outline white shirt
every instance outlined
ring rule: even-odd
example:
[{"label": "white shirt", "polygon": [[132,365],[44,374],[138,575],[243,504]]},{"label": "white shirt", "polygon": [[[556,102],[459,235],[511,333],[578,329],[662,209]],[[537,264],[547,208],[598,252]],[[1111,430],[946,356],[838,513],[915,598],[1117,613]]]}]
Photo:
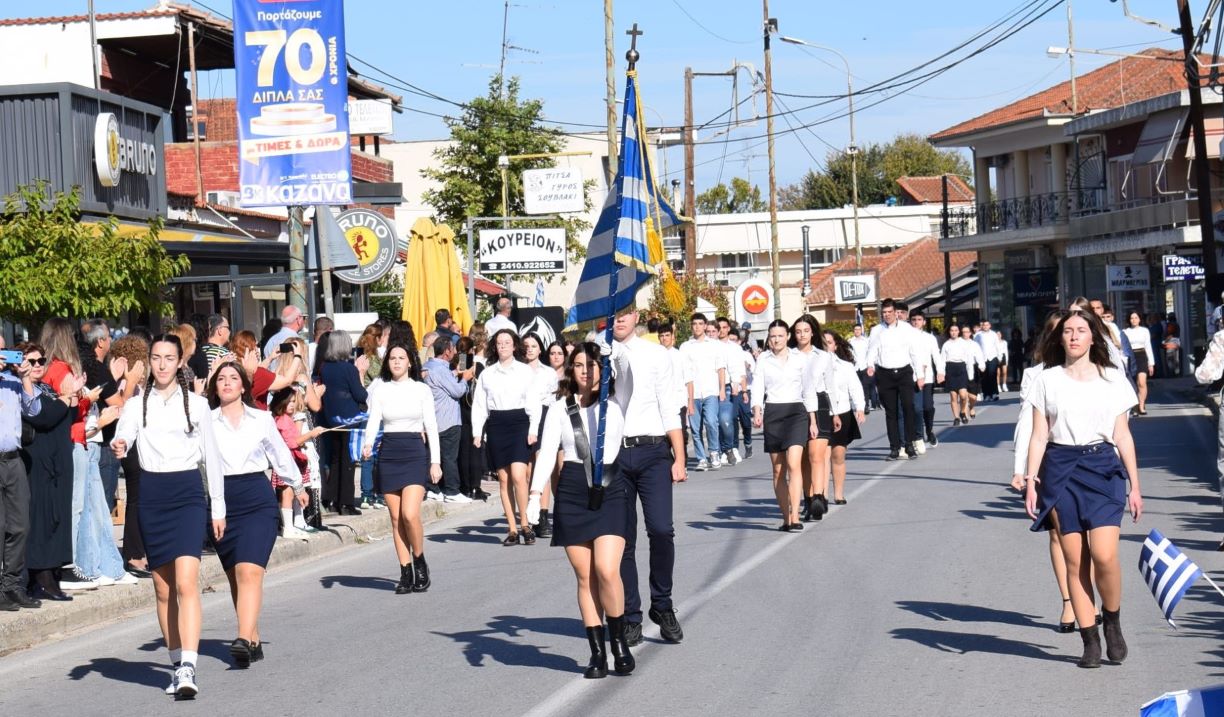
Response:
[{"label": "white shirt", "polygon": [[1022,402],[1013,437],[1014,445],[1014,462],[1013,475],[1031,475],[1027,470],[1028,451],[1032,432],[1032,422],[1033,406],[1028,400],[1033,385],[1044,370],[1044,365],[1039,364],[1025,369],[1022,374],[1020,393]]},{"label": "white shirt", "polygon": [[724,348],[725,354],[725,363],[727,368],[726,383],[732,385],[737,393],[742,381],[746,376],[746,365],[744,361],[745,352],[737,341],[727,340],[718,340]]},{"label": "white shirt", "polygon": [[866,406],[862,383],[859,379],[853,363],[833,357],[834,373],[833,385],[829,393],[834,415],[840,415],[850,411],[859,412],[864,410]]},{"label": "white shirt", "polygon": [[694,399],[698,400],[712,396],[716,397],[721,395],[723,387],[718,375],[719,369],[726,369],[726,354],[720,342],[704,337],[700,339],[689,339],[679,349],[689,362],[689,374],[692,378]]},{"label": "white shirt", "polygon": [[363,441],[363,447],[372,447],[380,428],[386,433],[425,433],[430,453],[430,463],[440,464],[440,448],[437,419],[432,388],[422,382],[406,378],[401,380],[380,382],[376,385],[371,383],[368,403],[369,407],[367,425]]},{"label": "white shirt", "polygon": [[508,317],[499,314],[494,316],[485,323],[485,329],[491,343],[498,330],[509,329],[517,335],[519,333],[518,328]]},{"label": "white shirt", "polygon": [[983,330],[974,335],[973,340],[978,344],[981,349],[986,361],[997,360],[999,356],[998,339],[994,332]]},{"label": "white shirt", "polygon": [[766,403],[777,404],[802,402],[808,357],[796,349],[786,348],[779,357],[772,350],[762,353],[759,358],[751,387],[751,405],[753,409],[761,407]]},{"label": "white shirt", "polygon": [[[538,361],[534,364],[528,364],[534,375],[532,390],[535,396],[534,400],[542,407],[549,405],[555,400],[559,382],[558,376],[555,369]],[[538,423],[542,410],[535,415],[529,429],[529,435],[538,436],[539,427]]]},{"label": "white shirt", "polygon": [[890,327],[882,323],[873,327],[870,334],[867,361],[868,366],[880,367],[890,369],[899,369],[909,365],[913,368],[915,379],[921,376],[922,363],[921,350],[916,339],[919,332],[906,322],[898,320]]},{"label": "white shirt", "polygon": [[219,408],[212,410],[213,425],[225,475],[237,475],[265,472],[270,466],[280,479],[291,485],[296,492],[302,485],[301,474],[270,413],[244,405],[238,427],[232,425]]},{"label": "white shirt", "polygon": [[1034,410],[1045,414],[1049,423],[1049,441],[1063,445],[1082,446],[1100,442],[1112,443],[1116,418],[1138,404],[1137,395],[1124,374],[1112,367],[1104,370],[1104,374],[1087,381],[1077,381],[1068,376],[1063,366],[1043,370],[1034,383],[1027,401],[1032,404]]},{"label": "white shirt", "polygon": [[[573,425],[568,413],[565,399],[556,399],[547,413],[542,431],[540,451],[537,455],[530,491],[542,491],[551,478],[559,449],[564,455],[563,461],[581,464],[575,446]],[[626,424],[621,407],[616,401],[608,401],[607,406],[603,460],[605,466],[613,464],[618,456]],[[598,419],[598,400],[586,408],[579,408],[579,414],[586,433],[593,463],[595,448],[595,437]]]},{"label": "white shirt", "polygon": [[[138,400],[130,400],[125,403],[116,429],[115,440],[124,440],[129,447],[136,445],[141,469],[151,472],[172,472],[197,470],[204,463],[208,491],[211,501],[212,520],[225,519],[226,511],[224,496],[224,467],[215,434],[212,416],[206,399],[194,393],[187,393],[192,431],[188,434],[188,420],[185,414],[181,388],[176,386],[167,400],[155,389],[148,392],[147,404],[144,395]],[[143,414],[147,405],[147,421]]]},{"label": "white shirt", "polygon": [[1129,341],[1134,352],[1144,351],[1147,357],[1150,366],[1154,359],[1154,354],[1152,348],[1150,331],[1145,327],[1141,326],[1139,327],[1129,327],[1123,330]]},{"label": "white shirt", "polygon": [[869,344],[869,338],[866,336],[855,336],[848,339],[854,353],[855,359],[854,364],[856,371],[860,371],[865,370],[868,366],[867,359]]},{"label": "white shirt", "polygon": [[959,339],[964,342],[968,354],[972,359],[966,362],[967,374],[967,378],[972,380],[975,375],[975,371],[985,371],[986,360],[981,348],[974,340],[967,338]]},{"label": "white shirt", "polygon": [[535,372],[524,363],[514,360],[507,363],[499,361],[487,366],[477,380],[472,401],[473,436],[481,436],[490,411],[525,409],[531,426],[538,425],[541,403],[537,398]]},{"label": "white shirt", "polygon": [[828,393],[834,379],[833,355],[823,350],[813,348],[805,354],[806,360],[803,389],[803,401],[808,412],[815,412],[819,410],[818,393]]},{"label": "white shirt", "polygon": [[965,342],[958,338],[956,339],[950,339],[946,341],[940,351],[946,367],[946,363],[961,363],[968,364],[974,361],[975,355],[971,347],[971,342]]},{"label": "white shirt", "polygon": [[616,389],[614,399],[620,405],[625,418],[626,434],[631,437],[644,436],[664,436],[670,431],[681,429],[679,411],[688,401],[680,402],[675,387],[680,381],[673,376],[671,362],[664,347],[631,335],[625,342],[614,342],[612,358],[616,365]]},{"label": "white shirt", "polygon": [[687,387],[692,381],[689,363],[681,353],[679,349],[673,346],[665,349],[671,365],[673,383],[675,387],[676,395],[674,400],[678,402],[679,406],[687,407],[688,397]]},{"label": "white shirt", "polygon": [[920,375],[924,378],[925,382],[933,384],[937,375],[945,374],[945,361],[937,340],[935,336],[929,332],[919,331],[917,340],[920,347],[923,364],[923,374],[915,374],[916,377]]}]

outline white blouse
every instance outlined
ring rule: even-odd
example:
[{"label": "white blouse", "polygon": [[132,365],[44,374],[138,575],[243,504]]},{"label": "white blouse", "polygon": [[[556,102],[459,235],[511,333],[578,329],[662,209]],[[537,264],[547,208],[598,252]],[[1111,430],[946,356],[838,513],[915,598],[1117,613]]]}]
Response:
[{"label": "white blouse", "polygon": [[810,356],[795,349],[786,348],[778,357],[772,350],[762,353],[758,359],[751,387],[751,407],[755,409],[767,403],[773,404],[796,403],[804,401],[804,385]]},{"label": "white blouse", "polygon": [[1020,411],[1014,431],[1013,439],[1014,445],[1014,458],[1013,475],[1030,475],[1027,469],[1028,452],[1032,431],[1032,422],[1033,406],[1027,399],[1031,393],[1032,387],[1044,370],[1044,365],[1039,364],[1027,368],[1023,371],[1020,390],[1021,404]]},{"label": "white blouse", "polygon": [[[573,425],[567,411],[566,400],[558,397],[551,406],[544,421],[539,452],[537,456],[530,491],[542,491],[550,479],[557,459],[558,449],[563,453],[565,462],[581,464],[575,446]],[[607,406],[603,462],[605,466],[614,463],[619,453],[625,425],[621,406],[615,401],[609,400]],[[584,408],[579,407],[579,415],[587,435],[593,462],[596,445],[596,431],[598,423],[598,401],[594,401],[591,406]]]},{"label": "white blouse", "polygon": [[[534,365],[528,363],[528,368],[532,370],[534,374],[533,390],[540,406],[550,405],[555,399],[555,395],[558,388],[559,379],[555,369],[541,362],[537,361]],[[529,435],[538,435],[538,421],[541,410],[536,416],[529,428]]]},{"label": "white blouse", "polygon": [[290,484],[296,492],[302,485],[301,474],[270,413],[244,405],[244,411],[236,427],[222,413],[220,407],[212,411],[214,430],[226,476],[265,472],[270,466],[280,479]]},{"label": "white blouse", "polygon": [[372,385],[369,393],[367,426],[363,441],[363,447],[372,447],[380,428],[386,433],[426,433],[430,454],[430,463],[440,464],[440,448],[437,417],[432,389],[422,382],[406,378],[401,380],[380,382],[376,388]]},{"label": "white blouse", "polygon": [[1137,353],[1141,351],[1145,352],[1150,366],[1154,359],[1151,341],[1151,332],[1145,327],[1139,327],[1130,327],[1123,329],[1123,333],[1127,336],[1133,351]]},{"label": "white blouse", "polygon": [[866,405],[862,384],[853,363],[835,357],[834,362],[834,374],[833,385],[829,392],[833,414],[838,415],[851,411],[857,412],[863,411]]},{"label": "white blouse", "polygon": [[472,401],[472,423],[474,436],[481,436],[490,412],[523,409],[527,412],[530,426],[537,426],[542,402],[538,399],[536,373],[526,364],[516,360],[508,363],[496,362],[486,367],[477,380]]},{"label": "white blouse", "polygon": [[1135,391],[1125,376],[1115,368],[1105,368],[1102,375],[1086,382],[1072,379],[1061,365],[1045,370],[1038,376],[1026,401],[1032,404],[1033,410],[1044,413],[1049,423],[1049,441],[1063,445],[1082,446],[1100,442],[1112,443],[1116,419],[1138,403]]},{"label": "white blouse", "polygon": [[805,354],[807,359],[805,369],[804,390],[803,399],[809,412],[816,412],[818,408],[817,393],[827,393],[833,381],[833,364],[834,356],[826,351],[819,349],[813,348]]},{"label": "white blouse", "polygon": [[[139,462],[143,470],[151,472],[172,472],[196,470],[204,463],[213,520],[225,519],[226,511],[224,495],[224,468],[215,433],[212,415],[206,399],[194,393],[187,394],[192,431],[188,433],[188,420],[185,414],[181,388],[176,385],[169,399],[164,399],[159,391],[152,390],[145,396],[125,402],[113,439],[125,441],[128,446],[137,446]],[[144,412],[147,404],[147,420]]]},{"label": "white blouse", "polygon": [[974,360],[974,355],[970,343],[958,339],[950,339],[946,341],[940,351],[942,357],[946,363],[959,363],[968,364]]}]

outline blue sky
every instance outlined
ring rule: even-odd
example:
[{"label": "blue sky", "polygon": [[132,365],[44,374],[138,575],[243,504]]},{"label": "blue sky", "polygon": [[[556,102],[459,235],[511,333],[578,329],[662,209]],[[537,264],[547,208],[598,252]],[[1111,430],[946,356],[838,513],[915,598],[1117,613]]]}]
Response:
[{"label": "blue sky", "polygon": [[[442,3],[405,0],[346,0],[348,52],[430,92],[459,102],[483,93],[500,59],[504,0],[452,0]],[[831,2],[827,0],[772,0],[769,13],[779,21],[781,34],[836,48],[848,58],[858,88],[929,61],[983,29],[1028,0],[968,0]],[[699,72],[725,71],[737,60],[763,70],[761,39],[762,7],[756,0],[615,0],[618,95],[623,93],[625,30],[636,21],[646,33],[640,40],[639,82],[649,124],[679,125],[683,118],[683,75],[686,65]],[[856,125],[858,143],[885,142],[901,131],[928,134],[1063,81],[1070,75],[1067,60],[1046,57],[1047,45],[1068,45],[1066,8],[1062,4],[1031,26],[926,84],[872,108],[866,106],[878,96],[859,98]],[[604,66],[603,3],[598,0],[511,0],[508,28],[509,43],[529,51],[510,50],[507,73],[521,77],[524,96],[543,99],[549,119],[594,125],[604,121]],[[765,129],[763,119],[716,137],[711,129],[700,133],[696,153],[698,190],[739,175],[766,187]],[[1132,53],[1146,46],[1181,47],[1176,37],[1125,18],[1120,4],[1101,0],[1074,0],[1075,46]],[[836,55],[774,41],[773,61],[774,90],[796,94],[835,95],[845,93],[845,72]],[[848,121],[843,117],[793,133],[783,119],[776,120],[778,185],[790,184],[848,142]],[[695,121],[699,125],[731,107],[732,85],[728,78],[696,78],[694,85]],[[447,136],[440,119],[410,111],[396,117],[396,137],[406,140]],[[819,101],[784,97],[774,111],[799,110],[787,119],[797,126],[844,113],[845,101],[805,110],[801,107]],[[42,16],[84,13],[87,0],[42,0],[33,6],[10,2],[0,3],[0,18],[25,16],[16,7],[36,7]],[[1175,24],[1175,4],[1169,0],[1131,0],[1132,12]],[[155,0],[94,0],[97,12],[128,11],[152,6]],[[444,114],[458,109],[438,101],[404,93],[408,107]],[[231,77],[202,77],[202,95],[222,96],[231,92]],[[1114,58],[1080,54],[1076,60],[1077,74],[1111,62]],[[668,169],[678,177],[683,156],[678,148],[668,152]],[[230,15],[230,1],[207,0],[196,4]],[[746,74],[740,74],[740,99],[751,92]],[[742,105],[742,120],[752,118],[753,101]],[[357,63],[355,67],[377,82],[379,75]],[[755,99],[756,113],[765,114],[763,97]],[[1193,0],[1192,8],[1201,13],[1203,0]]]}]

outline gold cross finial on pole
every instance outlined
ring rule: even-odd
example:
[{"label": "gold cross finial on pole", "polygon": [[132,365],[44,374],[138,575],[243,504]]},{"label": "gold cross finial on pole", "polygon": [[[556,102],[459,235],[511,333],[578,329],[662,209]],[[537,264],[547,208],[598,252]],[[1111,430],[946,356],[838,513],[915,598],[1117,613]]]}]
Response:
[{"label": "gold cross finial on pole", "polygon": [[626,56],[630,70],[634,69],[636,63],[641,56],[636,49],[636,42],[638,37],[645,33],[638,29],[638,24],[635,22],[630,30],[625,33],[631,37],[631,48],[627,51]]}]

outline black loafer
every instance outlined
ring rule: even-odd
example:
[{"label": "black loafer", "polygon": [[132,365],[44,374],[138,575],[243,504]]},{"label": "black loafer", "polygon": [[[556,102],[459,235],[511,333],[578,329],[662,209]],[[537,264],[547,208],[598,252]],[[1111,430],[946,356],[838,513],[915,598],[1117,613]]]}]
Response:
[{"label": "black loafer", "polygon": [[135,567],[129,562],[124,562],[124,570],[128,573],[139,579],[152,579],[152,573],[148,570]]},{"label": "black loafer", "polygon": [[262,645],[262,641],[253,645],[251,649],[251,662],[256,662],[264,659],[264,653]]},{"label": "black loafer", "polygon": [[234,660],[236,667],[240,669],[247,669],[252,661],[252,646],[250,642],[243,638],[236,638],[231,644],[229,648],[230,653]]},{"label": "black loafer", "polygon": [[888,461],[895,461],[899,460],[900,456],[900,450],[891,450],[885,460]]},{"label": "black loafer", "polygon": [[33,598],[40,600],[59,602],[73,601],[72,597],[61,590],[54,593],[46,589],[44,586],[36,584],[29,594]]}]

